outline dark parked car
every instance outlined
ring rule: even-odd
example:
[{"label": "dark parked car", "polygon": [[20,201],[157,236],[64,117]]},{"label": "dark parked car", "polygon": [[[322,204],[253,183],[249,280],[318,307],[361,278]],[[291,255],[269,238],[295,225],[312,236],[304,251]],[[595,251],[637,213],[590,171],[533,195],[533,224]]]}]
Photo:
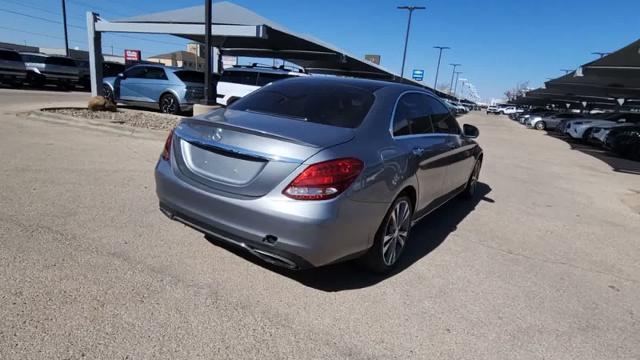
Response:
[{"label": "dark parked car", "polygon": [[0,49],[0,83],[7,84],[13,86],[21,86],[26,79],[27,74],[25,65],[19,53],[9,49]]},{"label": "dark parked car", "polygon": [[114,77],[118,75],[119,74],[124,73],[126,66],[123,64],[114,62],[106,61],[104,62],[103,63],[103,77]]},{"label": "dark parked car", "polygon": [[610,150],[624,157],[635,160],[640,160],[640,126],[636,125],[626,127],[612,128],[609,132],[605,141],[605,147]]},{"label": "dark parked car", "polygon": [[267,262],[292,269],[319,266],[358,257],[374,272],[387,272],[396,265],[410,237],[411,225],[457,195],[474,196],[483,157],[483,151],[474,140],[478,135],[478,129],[470,125],[460,126],[443,101],[424,89],[404,84],[361,79],[308,76],[281,80],[265,86],[228,106],[200,116],[184,119],[169,136],[155,170],[156,190],[162,212],[169,217],[213,237],[242,248]]},{"label": "dark parked car", "polygon": [[67,57],[54,55],[49,55],[38,53],[20,53],[27,69],[27,81],[34,86],[41,86],[47,84],[54,84],[66,89],[70,89],[78,83],[79,79],[79,69],[76,63],[73,59]]}]

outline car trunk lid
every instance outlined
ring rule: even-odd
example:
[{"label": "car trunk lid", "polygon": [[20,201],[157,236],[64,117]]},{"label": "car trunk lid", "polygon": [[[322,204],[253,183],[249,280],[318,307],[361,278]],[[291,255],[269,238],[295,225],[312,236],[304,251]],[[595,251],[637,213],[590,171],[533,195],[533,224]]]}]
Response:
[{"label": "car trunk lid", "polygon": [[354,136],[354,130],[255,113],[221,109],[199,117],[189,118],[182,121],[175,130],[176,139],[173,149],[176,156],[176,162],[182,174],[211,188],[235,194],[256,197],[265,195],[279,184],[307,159],[322,149],[351,140]]}]

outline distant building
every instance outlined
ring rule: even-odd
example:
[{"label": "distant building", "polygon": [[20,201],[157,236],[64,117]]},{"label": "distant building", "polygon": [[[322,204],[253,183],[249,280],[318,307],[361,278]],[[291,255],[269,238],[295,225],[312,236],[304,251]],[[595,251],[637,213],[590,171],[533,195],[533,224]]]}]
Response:
[{"label": "distant building", "polygon": [[369,61],[375,64],[380,65],[381,57],[380,55],[372,54],[368,54],[366,55],[365,56],[365,60]]},{"label": "distant building", "polygon": [[10,43],[0,42],[0,48],[6,49],[10,49],[15,51],[24,52],[38,52],[39,48],[38,47],[23,45],[16,44]]},{"label": "distant building", "polygon": [[201,71],[204,70],[205,65],[204,50],[204,45],[197,43],[187,43],[187,51],[179,51],[151,56],[147,59],[148,61],[162,64],[166,66],[180,67],[185,69]]}]

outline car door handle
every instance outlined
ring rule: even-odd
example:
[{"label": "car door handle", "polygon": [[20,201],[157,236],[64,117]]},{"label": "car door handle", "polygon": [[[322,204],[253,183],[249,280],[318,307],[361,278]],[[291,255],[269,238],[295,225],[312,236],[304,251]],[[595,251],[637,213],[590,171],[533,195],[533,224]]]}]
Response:
[{"label": "car door handle", "polygon": [[412,151],[413,155],[418,156],[422,156],[424,154],[425,150],[425,148],[423,147],[414,147]]}]

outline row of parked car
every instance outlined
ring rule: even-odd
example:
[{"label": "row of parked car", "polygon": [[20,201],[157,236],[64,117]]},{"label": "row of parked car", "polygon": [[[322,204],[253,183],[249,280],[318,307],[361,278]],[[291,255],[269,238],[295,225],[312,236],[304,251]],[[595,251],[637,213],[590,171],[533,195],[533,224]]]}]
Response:
[{"label": "row of parked car", "polygon": [[606,149],[624,157],[635,160],[640,160],[640,112],[609,112],[599,111],[593,113],[560,112],[542,108],[537,108],[526,111],[512,113],[509,117],[532,129],[552,131],[574,140],[592,144]]},{"label": "row of parked car", "polygon": [[[0,49],[0,83],[14,87],[21,87],[26,83],[37,88],[46,85],[56,85],[63,89],[72,89],[78,86],[86,88],[90,87],[89,61],[77,60],[63,56],[29,52],[19,52],[8,49]],[[103,71],[106,76],[110,76],[123,72],[125,65],[112,62],[103,62]]]}]

